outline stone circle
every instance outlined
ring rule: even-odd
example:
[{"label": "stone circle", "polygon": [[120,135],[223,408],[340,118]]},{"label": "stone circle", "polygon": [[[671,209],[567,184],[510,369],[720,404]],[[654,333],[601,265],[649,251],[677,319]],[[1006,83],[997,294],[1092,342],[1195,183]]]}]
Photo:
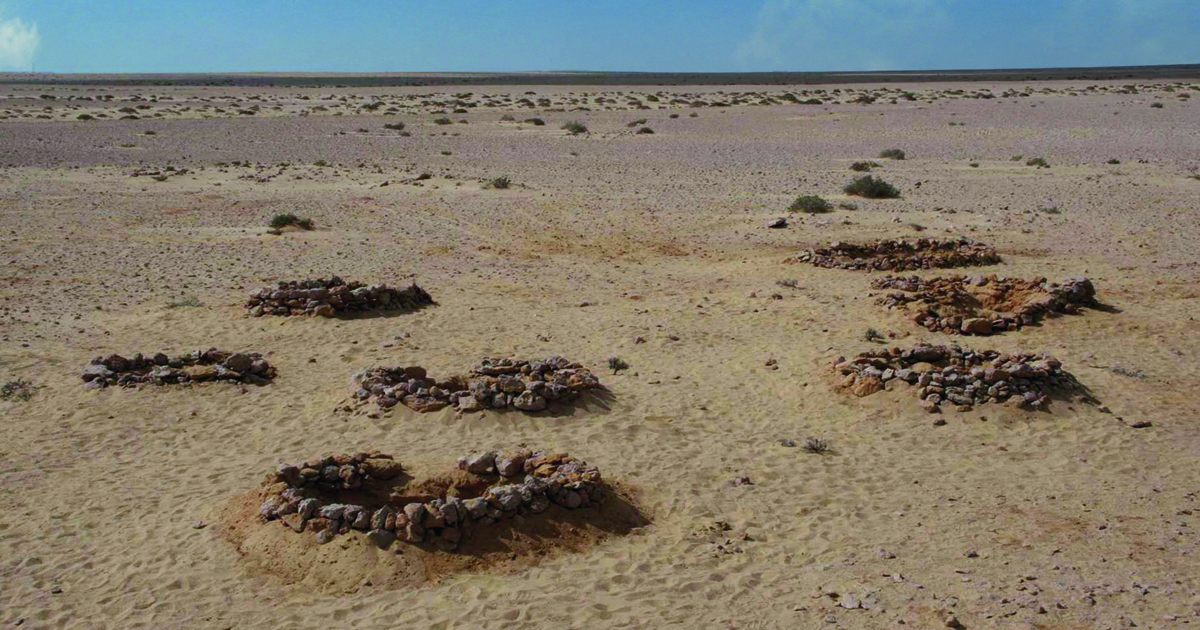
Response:
[{"label": "stone circle", "polygon": [[1081,307],[1096,307],[1095,287],[1087,278],[1071,278],[1060,284],[1049,283],[1044,277],[1027,280],[986,276],[967,277],[959,276],[924,279],[916,276],[902,277],[889,276],[872,281],[872,288],[898,290],[876,299],[877,303],[889,309],[909,310],[914,323],[936,332],[967,335],[985,335],[1017,330],[1038,321],[1050,313],[1077,314]]},{"label": "stone circle", "polygon": [[329,279],[310,279],[298,281],[280,281],[273,287],[264,288],[253,292],[245,306],[251,316],[259,317],[265,315],[288,316],[307,315],[329,317],[355,312],[401,310],[414,310],[435,303],[431,296],[423,289],[414,283],[404,289],[396,289],[383,284],[369,286],[358,282],[347,282],[335,276]]},{"label": "stone circle", "polygon": [[1074,377],[1062,369],[1061,363],[1051,356],[1043,354],[1010,354],[992,350],[974,351],[954,346],[919,345],[908,350],[895,347],[860,353],[853,359],[839,358],[832,368],[842,378],[838,387],[860,397],[871,395],[885,389],[912,388],[926,410],[934,413],[943,404],[957,405],[962,411],[978,404],[1011,402],[1015,405],[1041,410],[1049,404],[1049,395],[1058,391],[1071,391],[1081,389]]},{"label": "stone circle", "polygon": [[228,352],[213,348],[206,351],[194,351],[185,355],[170,357],[161,352],[150,355],[135,353],[130,359],[117,354],[94,358],[81,374],[85,387],[91,389],[102,389],[111,385],[133,387],[144,384],[164,385],[171,384],[184,384],[209,381],[228,381],[252,384],[264,384],[276,376],[276,370],[259,353],[245,352]]},{"label": "stone circle", "polygon": [[419,412],[429,412],[452,406],[462,412],[473,412],[488,408],[502,410],[510,408],[528,412],[542,411],[552,403],[568,402],[587,390],[601,388],[599,380],[587,369],[562,357],[551,357],[543,360],[528,360],[509,358],[485,358],[466,375],[458,375],[442,379],[430,378],[423,367],[375,367],[353,375],[351,388],[356,399],[363,402],[373,399],[380,408],[390,408],[400,404]]},{"label": "stone circle", "polygon": [[456,549],[465,536],[478,535],[481,528],[521,515],[527,518],[544,513],[554,505],[570,510],[601,504],[609,494],[598,469],[564,453],[523,449],[505,453],[490,451],[472,453],[458,459],[459,480],[441,489],[441,496],[427,497],[428,487],[414,491],[405,486],[403,466],[390,455],[375,451],[325,456],[299,464],[282,465],[265,480],[260,492],[261,504],[258,515],[265,521],[276,521],[298,533],[313,532],[322,545],[354,529],[364,533],[373,542],[385,548],[395,540],[415,544],[429,541],[446,552]]},{"label": "stone circle", "polygon": [[834,242],[828,247],[803,252],[795,259],[801,262],[807,262],[819,267],[853,270],[884,271],[904,271],[924,269],[990,265],[1000,263],[1001,259],[995,249],[965,237],[953,240],[945,240],[922,238],[911,241],[891,239],[874,241],[864,244]]}]

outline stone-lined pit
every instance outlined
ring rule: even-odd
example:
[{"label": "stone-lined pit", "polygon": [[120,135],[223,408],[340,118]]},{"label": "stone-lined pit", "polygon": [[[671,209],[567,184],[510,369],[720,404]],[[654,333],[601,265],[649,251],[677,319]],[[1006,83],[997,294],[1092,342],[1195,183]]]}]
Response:
[{"label": "stone-lined pit", "polygon": [[838,387],[861,397],[897,387],[912,388],[926,410],[934,413],[943,404],[957,405],[960,410],[966,410],[975,405],[1006,402],[1035,409],[1046,408],[1053,393],[1081,391],[1081,387],[1071,374],[1063,370],[1059,361],[1046,354],[1010,354],[991,350],[974,351],[952,346],[920,345],[910,349],[892,348],[860,353],[853,359],[840,358],[832,367],[841,379]]},{"label": "stone-lined pit", "polygon": [[266,315],[287,316],[307,315],[329,317],[359,312],[378,311],[416,310],[435,303],[429,293],[414,283],[404,289],[390,288],[386,284],[368,285],[357,282],[347,282],[335,276],[329,279],[309,279],[298,281],[280,281],[276,286],[264,288],[253,292],[245,306],[251,316],[257,317]]},{"label": "stone-lined pit", "polygon": [[360,401],[374,400],[383,409],[401,404],[419,412],[437,411],[450,405],[463,412],[473,412],[488,408],[501,410],[512,408],[529,412],[541,411],[553,403],[569,402],[584,391],[601,388],[599,380],[587,369],[562,357],[552,357],[544,360],[529,360],[506,358],[486,358],[467,375],[458,375],[442,379],[430,378],[423,367],[375,367],[356,374],[352,380],[353,396]]},{"label": "stone-lined pit", "polygon": [[456,471],[417,484],[391,456],[377,451],[327,456],[294,465],[283,465],[263,483],[259,513],[263,521],[277,521],[296,533],[312,532],[322,544],[355,530],[362,532],[376,545],[385,549],[397,540],[411,544],[430,543],[444,551],[455,551],[466,536],[485,535],[488,526],[516,517],[534,518],[555,506],[571,510],[599,505],[611,494],[596,468],[564,453],[522,450],[509,453],[483,452],[460,457]]},{"label": "stone-lined pit", "polygon": [[1001,256],[991,247],[962,237],[956,240],[945,240],[921,238],[911,242],[903,240],[882,240],[859,244],[836,242],[827,247],[803,252],[795,259],[820,267],[853,270],[886,271],[899,271],[991,265],[1001,263]]},{"label": "stone-lined pit", "polygon": [[102,389],[111,385],[130,387],[146,384],[162,385],[181,384],[210,381],[228,381],[252,384],[265,384],[276,376],[276,370],[259,353],[247,352],[227,352],[213,348],[206,351],[194,351],[185,355],[170,357],[160,352],[149,356],[138,352],[129,358],[114,354],[93,359],[81,374],[85,387],[91,389]]},{"label": "stone-lined pit", "polygon": [[914,323],[936,332],[969,335],[985,335],[1017,330],[1040,320],[1050,313],[1078,314],[1080,307],[1097,307],[1095,287],[1087,278],[1071,278],[1060,284],[1049,283],[1044,277],[1026,280],[985,276],[968,277],[960,276],[925,279],[916,276],[906,277],[889,276],[873,280],[871,287],[877,289],[893,289],[897,291],[878,298],[876,302],[890,309],[908,310]]}]

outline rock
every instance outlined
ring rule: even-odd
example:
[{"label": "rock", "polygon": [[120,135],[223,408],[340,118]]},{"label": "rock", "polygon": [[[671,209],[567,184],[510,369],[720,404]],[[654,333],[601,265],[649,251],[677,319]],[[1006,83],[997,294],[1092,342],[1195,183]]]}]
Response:
[{"label": "rock", "polygon": [[215,379],[218,375],[217,367],[213,365],[192,365],[184,367],[181,371],[186,378],[192,381],[201,382]]},{"label": "rock", "polygon": [[475,474],[495,474],[495,464],[496,454],[490,451],[482,453],[472,454],[461,460],[460,460],[459,468]]},{"label": "rock", "polygon": [[482,405],[474,395],[469,394],[458,397],[458,409],[465,413],[469,413],[482,410]]},{"label": "rock", "polygon": [[854,395],[860,397],[864,397],[878,392],[884,390],[884,383],[880,378],[872,376],[868,376],[858,378],[851,390]]},{"label": "rock", "polygon": [[1127,425],[1134,429],[1147,428],[1153,426],[1151,420],[1141,420],[1132,422]]},{"label": "rock", "polygon": [[235,353],[227,358],[224,362],[225,367],[236,372],[247,372],[251,370],[254,360],[251,356],[243,353]]},{"label": "rock", "polygon": [[84,369],[81,375],[82,379],[86,382],[90,382],[96,379],[105,379],[114,376],[114,372],[105,366],[100,364],[91,364]]},{"label": "rock", "polygon": [[497,473],[505,477],[513,477],[523,473],[526,457],[522,455],[515,455],[511,457],[498,458],[496,462]]},{"label": "rock", "polygon": [[524,411],[535,412],[543,410],[547,408],[547,402],[544,397],[534,394],[530,391],[525,391],[513,399],[513,406]]},{"label": "rock", "polygon": [[303,531],[307,519],[299,513],[294,513],[283,516],[281,519],[282,523],[294,531],[298,533]]},{"label": "rock", "polygon": [[472,519],[481,519],[487,516],[487,510],[488,504],[486,500],[482,498],[474,498],[463,501],[463,504],[469,515]]},{"label": "rock", "polygon": [[955,616],[948,616],[945,621],[945,627],[950,628],[956,630],[964,630],[965,627],[963,625]]},{"label": "rock", "polygon": [[970,318],[964,320],[961,326],[962,332],[966,334],[983,335],[991,334],[992,330],[992,324],[990,320],[982,318]]},{"label": "rock", "polygon": [[382,549],[387,549],[394,541],[396,537],[394,533],[385,529],[379,528],[370,530],[367,535],[367,539],[373,544]]},{"label": "rock", "polygon": [[788,221],[786,217],[780,217],[767,222],[765,226],[772,229],[780,229],[788,227]]}]

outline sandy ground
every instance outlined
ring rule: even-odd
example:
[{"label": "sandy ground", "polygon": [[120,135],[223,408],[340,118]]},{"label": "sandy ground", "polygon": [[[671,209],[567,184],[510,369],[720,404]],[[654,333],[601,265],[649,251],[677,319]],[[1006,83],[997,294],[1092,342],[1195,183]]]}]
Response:
[{"label": "sandy ground", "polygon": [[[988,85],[997,99],[965,98],[982,85],[889,86],[875,104],[685,106],[661,100],[650,110],[596,107],[595,95],[629,95],[619,88],[490,88],[473,91],[498,103],[433,123],[451,91],[425,106],[408,98],[431,89],[345,90],[345,97],[412,103],[396,112],[305,112],[289,97],[273,115],[165,116],[78,121],[74,87],[2,87],[0,130],[0,378],[38,385],[31,401],[0,401],[0,624],[28,628],[682,628],[936,628],[952,615],[968,628],[1169,628],[1200,622],[1197,552],[1200,353],[1200,179],[1200,100],[1191,86],[1058,83]],[[532,566],[449,575],[412,589],[348,578],[333,585],[262,571],[225,539],[220,514],[278,464],[333,451],[380,448],[420,471],[445,468],[467,450],[520,444],[570,451],[622,483],[651,524],[573,552],[550,553]],[[1013,276],[1090,277],[1110,309],[1060,318],[994,338],[949,340],[875,306],[868,275],[786,262],[802,249],[835,240],[964,234],[997,246],[1006,262],[981,271]],[[908,392],[849,399],[831,386],[830,362],[878,345],[863,338],[868,327],[895,332],[894,346],[924,340],[1056,355],[1101,404],[1060,402],[1040,413],[986,405],[935,424]],[[589,365],[612,390],[608,401],[559,415],[340,412],[352,372],[374,364],[427,366],[434,373],[463,372],[483,355],[562,355]],[[213,346],[264,352],[280,372],[272,385],[85,391],[77,374],[92,357],[113,352],[183,352]],[[440,305],[404,315],[348,320],[248,318],[241,306],[248,292],[273,281],[333,274],[368,282],[420,282]],[[895,146],[909,155],[875,170],[904,193],[901,200],[848,200],[849,164]],[[786,231],[763,228],[800,193],[856,203],[856,209],[793,219]],[[312,218],[319,229],[268,236],[264,224],[281,211]],[[251,102],[253,88],[165,88],[199,99]],[[819,456],[779,442],[824,437],[833,451]],[[680,90],[727,104],[740,86]],[[612,355],[633,366],[614,376],[603,368]],[[586,93],[591,111],[558,111]],[[582,121],[591,133],[571,137],[559,126]],[[507,191],[484,186],[499,175],[513,180]],[[527,92],[535,107],[505,106]],[[407,136],[382,126],[405,121]],[[921,96],[889,103],[903,89]]]}]

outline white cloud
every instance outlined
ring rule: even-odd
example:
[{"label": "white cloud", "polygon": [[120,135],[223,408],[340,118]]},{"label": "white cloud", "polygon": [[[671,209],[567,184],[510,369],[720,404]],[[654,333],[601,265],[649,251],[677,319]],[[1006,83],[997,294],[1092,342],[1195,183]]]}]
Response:
[{"label": "white cloud", "polygon": [[739,62],[763,70],[895,70],[903,61],[895,56],[897,46],[908,47],[910,55],[913,48],[921,49],[929,45],[925,39],[931,30],[945,28],[950,23],[945,8],[953,0],[767,0],[760,10],[754,34],[737,49],[735,56]]},{"label": "white cloud", "polygon": [[16,17],[5,18],[0,14],[0,70],[18,70],[22,71],[31,69],[34,57],[40,43],[40,38],[36,24],[27,23]]},{"label": "white cloud", "polygon": [[971,3],[960,0],[765,0],[758,14],[752,34],[735,49],[733,59],[746,70],[882,70],[1125,65],[1195,63],[1200,56],[1200,20],[1195,19],[1196,0],[1059,0],[1055,2],[1013,2],[984,13],[974,13]]}]

